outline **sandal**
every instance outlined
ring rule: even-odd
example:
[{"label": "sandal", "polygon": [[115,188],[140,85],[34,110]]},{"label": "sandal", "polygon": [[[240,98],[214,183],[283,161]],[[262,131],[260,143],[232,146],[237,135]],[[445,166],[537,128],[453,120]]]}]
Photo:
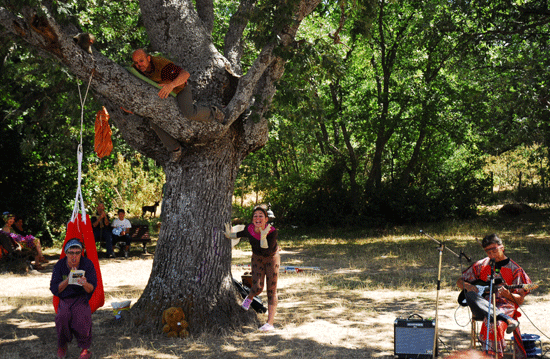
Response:
[{"label": "sandal", "polygon": [[80,354],[79,359],[88,359],[92,357],[92,353],[88,350],[87,349],[83,349]]},{"label": "sandal", "polygon": [[44,267],[39,263],[41,262],[36,263],[36,260],[34,266],[33,264],[33,269],[38,270],[43,270],[46,268]]}]

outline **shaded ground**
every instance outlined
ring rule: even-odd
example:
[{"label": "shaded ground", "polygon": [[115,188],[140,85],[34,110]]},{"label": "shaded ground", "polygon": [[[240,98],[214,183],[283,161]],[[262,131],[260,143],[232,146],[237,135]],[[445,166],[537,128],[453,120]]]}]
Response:
[{"label": "shaded ground", "polygon": [[[131,299],[134,304],[148,280],[152,264],[152,256],[145,256],[135,251],[130,259],[100,260],[106,295],[106,305],[93,315],[94,335],[92,350],[95,358],[325,358],[393,358],[394,322],[396,318],[418,314],[425,318],[435,317],[438,250],[433,242],[420,236],[394,235],[387,238],[382,232],[378,239],[317,239],[310,244],[307,237],[301,242],[283,243],[282,266],[320,266],[320,271],[281,274],[279,285],[279,304],[275,331],[265,334],[252,327],[220,336],[205,335],[188,339],[167,339],[158,333],[138,334],[129,330],[124,323],[115,321],[110,306],[110,302]],[[46,270],[25,275],[0,275],[0,358],[55,358],[56,344],[53,310],[49,288],[53,260]],[[533,228],[526,220],[521,228],[516,221],[509,221],[509,227],[503,229],[503,238],[508,238],[509,255],[525,266],[532,279],[543,285],[528,298],[523,308],[525,313],[520,319],[522,332],[541,335],[545,351],[549,340],[538,332],[550,333],[550,294],[546,283],[550,278],[548,261],[549,245],[546,229],[539,221]],[[452,284],[461,271],[458,261],[445,251],[442,272],[442,289],[439,294],[439,318],[440,350],[443,354],[469,346],[469,312],[456,304],[457,293]],[[473,238],[449,235],[447,245],[454,249],[464,248],[475,260],[483,255]],[[249,263],[250,254],[245,246],[233,251],[233,274],[238,279],[247,269],[238,265]],[[492,218],[468,232],[490,232]],[[78,350],[73,342],[69,348],[69,358],[78,358]],[[262,324],[267,318],[262,313],[259,317]]]}]

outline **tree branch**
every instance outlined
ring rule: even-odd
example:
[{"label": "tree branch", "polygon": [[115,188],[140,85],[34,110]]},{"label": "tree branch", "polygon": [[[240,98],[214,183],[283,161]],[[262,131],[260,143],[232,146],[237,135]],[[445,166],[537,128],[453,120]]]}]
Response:
[{"label": "tree branch", "polygon": [[188,71],[196,82],[201,82],[199,76],[205,77],[208,71],[212,72],[213,66],[224,70],[224,65],[220,65],[216,62],[224,60],[212,44],[210,34],[206,30],[203,22],[195,10],[191,0],[173,1],[168,2],[163,0],[140,0],[140,6],[143,16],[144,23],[151,43],[152,50],[161,52],[165,56]]},{"label": "tree branch", "polygon": [[334,44],[342,44],[339,34],[343,29],[343,27],[347,18],[346,14],[345,13],[345,7],[346,3],[342,0],[340,3],[341,14],[339,22],[339,25],[336,31],[332,34],[329,33],[328,36],[332,39]]},{"label": "tree branch", "polygon": [[[302,0],[295,6],[293,21],[287,26],[277,32],[276,35],[278,43],[272,42],[266,44],[246,75],[241,77],[237,88],[236,94],[226,108],[226,113],[230,114],[226,120],[229,125],[235,121],[249,106],[255,91],[260,91],[261,100],[268,99],[269,104],[275,90],[274,83],[280,79],[284,72],[284,67],[285,61],[277,57],[273,54],[273,50],[278,46],[285,47],[289,47],[294,40],[296,33],[304,18],[311,13],[321,0]],[[273,85],[261,88],[258,86],[264,73],[269,66],[273,66],[271,71],[265,75],[264,83]],[[267,108],[267,106],[259,106],[262,108]]]},{"label": "tree branch", "polygon": [[243,38],[242,40],[243,33],[249,21],[250,15],[255,6],[257,0],[241,0],[241,2],[236,13],[231,18],[229,24],[229,28],[224,40],[224,55],[228,60],[237,74],[242,75],[241,59],[243,54]]},{"label": "tree branch", "polygon": [[208,34],[212,34],[214,22],[214,15],[213,0],[196,0],[196,7],[199,18],[202,20],[204,28]]}]

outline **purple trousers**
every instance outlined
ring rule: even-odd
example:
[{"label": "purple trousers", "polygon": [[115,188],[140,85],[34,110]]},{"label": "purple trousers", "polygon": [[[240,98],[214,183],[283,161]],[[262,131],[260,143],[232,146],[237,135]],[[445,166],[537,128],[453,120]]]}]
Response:
[{"label": "purple trousers", "polygon": [[91,309],[86,297],[77,297],[75,298],[61,299],[59,303],[58,310],[55,321],[58,339],[58,348],[64,347],[67,343],[71,342],[74,335],[77,340],[79,347],[83,349],[89,349],[91,345],[92,335],[92,330]]}]

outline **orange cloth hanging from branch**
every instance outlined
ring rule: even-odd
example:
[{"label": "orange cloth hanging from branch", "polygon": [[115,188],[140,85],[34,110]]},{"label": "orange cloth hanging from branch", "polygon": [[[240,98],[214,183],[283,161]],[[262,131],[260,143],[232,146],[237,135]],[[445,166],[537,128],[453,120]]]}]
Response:
[{"label": "orange cloth hanging from branch", "polygon": [[113,146],[111,137],[112,133],[108,121],[110,117],[104,105],[101,110],[97,112],[96,116],[95,125],[95,138],[94,145],[95,151],[100,158],[107,156],[112,152]]}]

